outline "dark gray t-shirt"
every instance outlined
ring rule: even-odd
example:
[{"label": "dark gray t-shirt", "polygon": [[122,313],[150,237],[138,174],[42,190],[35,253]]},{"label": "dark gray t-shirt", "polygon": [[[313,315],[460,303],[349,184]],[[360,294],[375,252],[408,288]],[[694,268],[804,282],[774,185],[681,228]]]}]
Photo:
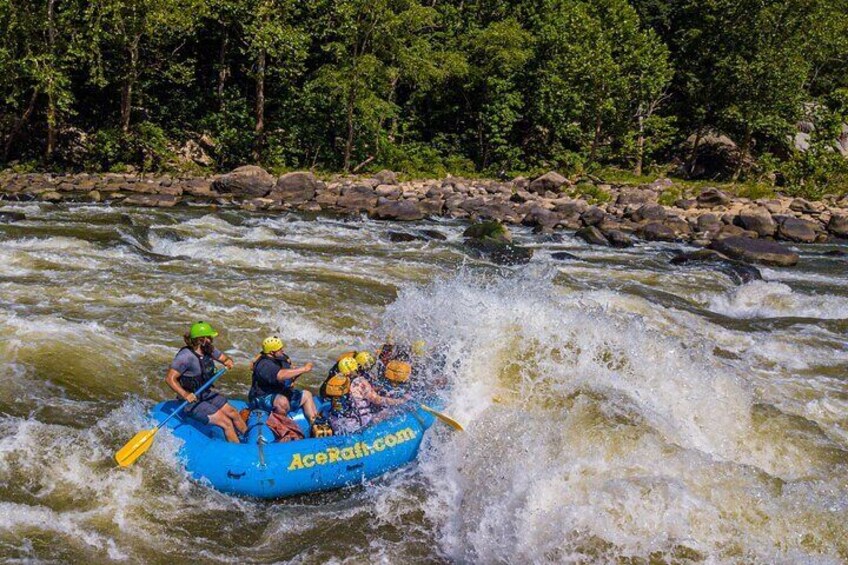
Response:
[{"label": "dark gray t-shirt", "polygon": [[[179,372],[180,376],[191,377],[198,377],[202,375],[203,370],[198,356],[192,351],[186,348],[182,348],[177,354],[169,367]],[[222,355],[221,350],[215,349],[212,354],[212,358],[216,360]]]}]

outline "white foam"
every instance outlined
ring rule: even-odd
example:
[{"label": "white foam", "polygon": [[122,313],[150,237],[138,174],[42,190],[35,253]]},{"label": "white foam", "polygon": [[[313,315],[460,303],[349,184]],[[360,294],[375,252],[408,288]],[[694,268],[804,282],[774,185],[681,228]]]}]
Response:
[{"label": "white foam", "polygon": [[744,318],[803,317],[825,319],[848,319],[848,298],[830,295],[809,295],[794,291],[786,284],[762,281],[752,281],[724,293],[703,295],[700,298],[709,310],[731,317]]}]

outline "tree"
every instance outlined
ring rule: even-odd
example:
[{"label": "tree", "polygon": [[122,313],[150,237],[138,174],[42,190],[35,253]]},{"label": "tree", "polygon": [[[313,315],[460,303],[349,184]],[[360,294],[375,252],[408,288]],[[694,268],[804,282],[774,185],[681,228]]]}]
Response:
[{"label": "tree", "polygon": [[87,14],[93,45],[97,50],[92,54],[95,65],[95,78],[101,86],[114,82],[120,82],[120,126],[122,131],[129,132],[134,98],[140,96],[135,90],[141,73],[147,70],[145,57],[148,47],[156,45],[161,53],[165,45],[176,45],[170,55],[174,55],[186,41],[180,39],[191,33],[204,14],[206,4],[201,0],[98,0],[91,4]]}]

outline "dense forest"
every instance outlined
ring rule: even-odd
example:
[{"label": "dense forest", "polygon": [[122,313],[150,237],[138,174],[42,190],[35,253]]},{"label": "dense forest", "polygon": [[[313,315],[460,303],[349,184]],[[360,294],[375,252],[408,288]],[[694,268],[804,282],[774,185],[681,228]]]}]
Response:
[{"label": "dense forest", "polygon": [[[839,145],[848,132],[848,0],[308,0],[0,0],[0,166],[48,170],[151,170],[193,166],[215,171],[255,162],[273,170],[304,168],[331,171],[361,171],[384,167],[416,174],[504,174],[550,169],[581,172],[608,165],[641,174],[652,168],[673,166],[681,174],[755,179],[825,188],[848,180],[848,162]],[[192,153],[193,165],[175,156]]]}]

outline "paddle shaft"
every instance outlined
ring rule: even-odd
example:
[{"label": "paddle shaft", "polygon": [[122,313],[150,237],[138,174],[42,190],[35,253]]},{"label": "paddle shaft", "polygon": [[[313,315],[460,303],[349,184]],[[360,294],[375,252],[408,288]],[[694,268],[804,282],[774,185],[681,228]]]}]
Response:
[{"label": "paddle shaft", "polygon": [[[199,396],[204,391],[208,388],[221,376],[228,370],[226,368],[222,368],[213,375],[210,379],[194,392],[195,396]],[[181,412],[183,408],[189,404],[189,400],[186,400],[164,420],[159,424],[157,425],[155,429],[159,429],[160,428],[173,417],[180,412]]]}]

